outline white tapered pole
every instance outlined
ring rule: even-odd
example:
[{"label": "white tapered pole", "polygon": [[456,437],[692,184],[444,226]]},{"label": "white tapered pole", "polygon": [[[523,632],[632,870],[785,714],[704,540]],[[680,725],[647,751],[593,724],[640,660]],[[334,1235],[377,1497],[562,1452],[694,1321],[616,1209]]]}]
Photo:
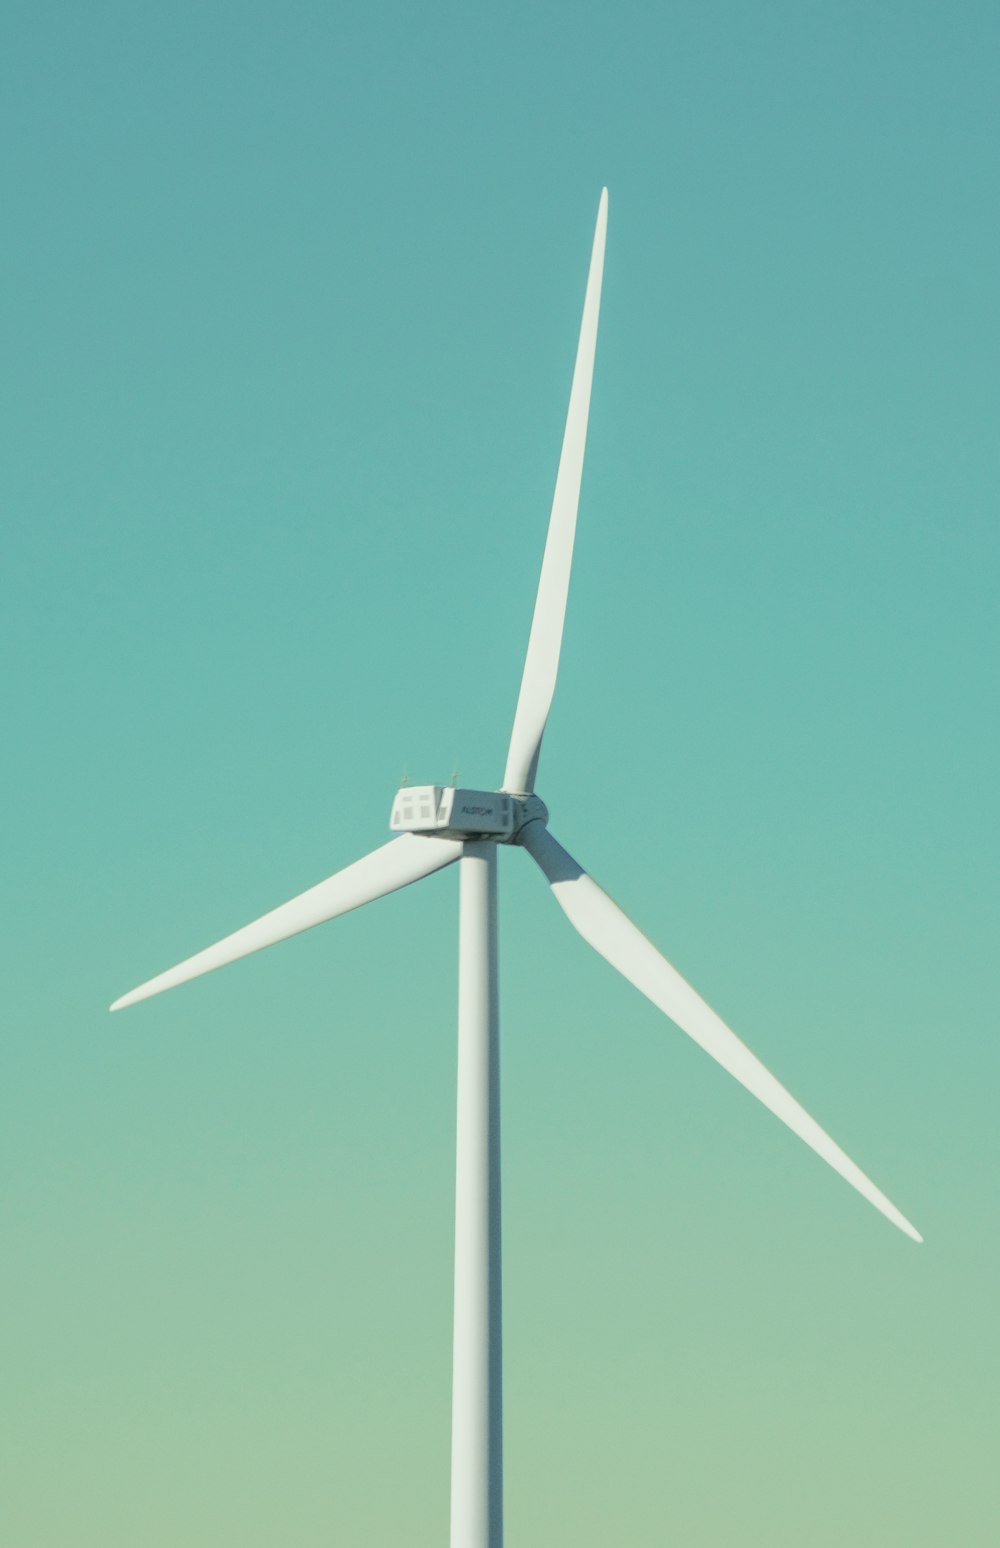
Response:
[{"label": "white tapered pole", "polygon": [[451,1548],[503,1548],[502,1470],[501,1235],[499,1061],[499,1023],[497,969],[497,851],[494,843],[467,842],[460,863],[459,1023],[458,1052],[451,1496]]}]

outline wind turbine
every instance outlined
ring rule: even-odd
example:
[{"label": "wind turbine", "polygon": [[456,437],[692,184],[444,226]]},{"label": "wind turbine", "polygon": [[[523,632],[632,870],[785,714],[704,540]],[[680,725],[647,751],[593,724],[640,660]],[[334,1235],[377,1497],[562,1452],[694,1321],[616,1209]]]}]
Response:
[{"label": "wind turbine", "polygon": [[400,836],[283,905],[118,999],[110,1009],[123,1008],[394,892],[458,861],[460,874],[458,1058],[451,1492],[451,1548],[502,1548],[501,1268],[499,1054],[497,970],[497,845],[522,847],[539,866],[569,921],[589,944],[903,1232],[919,1243],[917,1230],[763,1065],[552,835],[546,806],[534,791],[540,751],[555,686],[564,622],[586,438],[606,239],[607,190],[601,192],[568,412],[537,596],[503,783],[494,791],[434,786],[402,787],[393,801],[390,828]]}]

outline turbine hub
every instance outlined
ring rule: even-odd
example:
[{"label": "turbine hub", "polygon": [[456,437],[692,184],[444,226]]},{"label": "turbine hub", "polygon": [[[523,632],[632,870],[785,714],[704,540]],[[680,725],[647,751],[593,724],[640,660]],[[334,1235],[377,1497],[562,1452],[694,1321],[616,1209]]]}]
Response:
[{"label": "turbine hub", "polygon": [[531,823],[538,821],[547,826],[549,814],[547,806],[535,793],[511,797],[514,803],[516,815],[515,827],[512,842],[519,843],[521,832]]}]

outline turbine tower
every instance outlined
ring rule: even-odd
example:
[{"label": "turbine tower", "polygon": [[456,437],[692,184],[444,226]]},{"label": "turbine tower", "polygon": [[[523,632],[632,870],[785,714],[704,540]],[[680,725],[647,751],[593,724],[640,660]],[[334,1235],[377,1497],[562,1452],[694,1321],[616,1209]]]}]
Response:
[{"label": "turbine tower", "polygon": [[451,1493],[451,1548],[501,1548],[503,1534],[499,1042],[497,971],[497,845],[524,849],[540,868],[571,924],[589,944],[892,1222],[915,1241],[923,1240],[915,1228],[736,1036],[548,830],[548,809],[534,791],[540,752],[556,680],[565,614],[588,421],[606,238],[607,190],[601,192],[568,412],[541,572],[503,783],[494,791],[435,786],[401,787],[393,802],[390,826],[398,837],[309,890],[120,998],[110,1009],[124,1008],[391,893],[457,862],[460,880],[458,1057]]}]

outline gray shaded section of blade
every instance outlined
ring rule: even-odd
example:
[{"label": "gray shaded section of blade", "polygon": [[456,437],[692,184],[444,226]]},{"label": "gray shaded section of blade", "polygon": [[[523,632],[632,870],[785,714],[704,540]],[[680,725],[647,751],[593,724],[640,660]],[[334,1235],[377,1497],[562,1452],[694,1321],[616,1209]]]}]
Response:
[{"label": "gray shaded section of blade", "polygon": [[524,829],[519,839],[547,877],[555,897],[577,931],[604,958],[898,1228],[918,1242],[923,1240],[916,1229],[765,1067],[539,821]]},{"label": "gray shaded section of blade", "polygon": [[456,861],[462,853],[460,841],[403,834],[301,894],[193,956],[135,988],[112,1004],[111,1011],[122,1009],[321,924],[408,885]]}]

